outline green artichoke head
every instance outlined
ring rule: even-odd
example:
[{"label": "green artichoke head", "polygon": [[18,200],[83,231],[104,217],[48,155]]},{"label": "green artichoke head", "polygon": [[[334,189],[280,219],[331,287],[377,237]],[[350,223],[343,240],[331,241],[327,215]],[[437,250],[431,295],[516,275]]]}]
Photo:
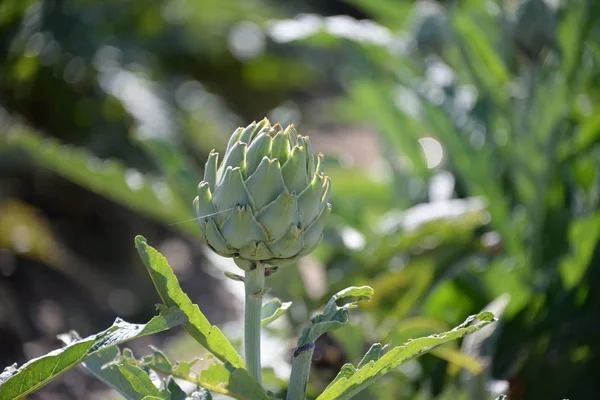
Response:
[{"label": "green artichoke head", "polygon": [[314,156],[308,136],[299,135],[292,124],[284,130],[279,124],[272,126],[266,118],[257,123],[253,123],[244,128],[238,128],[231,136],[223,158],[219,165],[219,154],[211,150],[205,169],[204,179],[198,186],[199,194],[194,200],[194,207],[206,244],[220,256],[233,257],[238,267],[248,270],[254,263],[259,262],[273,266],[282,266],[312,252],[321,240],[325,221],[331,210],[328,198],[331,179],[322,172],[322,155]]}]

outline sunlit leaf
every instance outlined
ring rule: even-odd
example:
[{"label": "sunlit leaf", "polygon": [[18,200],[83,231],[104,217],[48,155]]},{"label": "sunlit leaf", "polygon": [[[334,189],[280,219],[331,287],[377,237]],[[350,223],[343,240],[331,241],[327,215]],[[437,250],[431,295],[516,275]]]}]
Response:
[{"label": "sunlit leaf", "polygon": [[370,348],[358,364],[357,369],[361,369],[364,366],[370,362],[376,361],[381,357],[382,353],[386,346],[379,343],[374,343]]},{"label": "sunlit leaf", "polygon": [[493,314],[485,312],[470,317],[462,324],[450,331],[443,333],[413,340],[392,349],[376,361],[370,361],[353,374],[338,375],[316,400],[349,399],[373,383],[379,378],[408,360],[423,354],[440,345],[475,332],[494,321]]},{"label": "sunlit leaf", "polygon": [[162,310],[160,315],[153,318],[146,324],[133,324],[117,319],[113,325],[105,331],[71,343],[67,346],[30,361],[18,368],[15,365],[6,369],[0,376],[0,399],[20,399],[38,389],[66,372],[89,357],[106,348],[140,337],[157,333],[187,322],[187,316],[175,307],[166,310]]},{"label": "sunlit leaf", "polygon": [[[332,296],[325,307],[323,313],[317,315],[311,319],[311,325],[304,328],[297,344],[299,348],[310,344],[314,344],[317,339],[326,332],[340,328],[347,323],[349,316],[349,310],[357,307],[359,301],[370,300],[373,293],[373,289],[367,286],[361,287],[350,287],[339,292]],[[351,298],[352,301],[341,306],[336,305],[337,300]]]},{"label": "sunlit leaf", "polygon": [[278,319],[281,316],[289,309],[293,302],[286,302],[282,303],[278,298],[274,298],[269,301],[264,303],[261,310],[261,326],[263,327]]},{"label": "sunlit leaf", "polygon": [[158,396],[160,399],[161,394],[156,387],[146,372],[135,366],[123,365],[113,365],[105,366],[121,355],[117,346],[112,346],[89,357],[83,364],[87,370],[102,382],[115,390],[128,400],[134,400],[146,398],[146,396]]},{"label": "sunlit leaf", "polygon": [[[267,396],[258,382],[244,368],[236,368],[231,370],[214,359],[194,360],[190,362],[171,363],[160,350],[154,349],[153,353],[138,360],[134,357],[130,351],[124,352],[124,356],[115,361],[117,365],[128,365],[150,369],[164,375],[170,375],[175,378],[188,381],[211,391],[242,400],[266,400]],[[194,364],[201,364],[201,370],[197,373],[191,369]]]},{"label": "sunlit leaf", "polygon": [[135,240],[136,247],[143,262],[149,272],[156,289],[162,300],[169,307],[178,306],[188,317],[189,321],[184,326],[191,336],[210,352],[223,362],[228,363],[235,367],[244,367],[242,358],[218,327],[212,325],[200,310],[198,306],[192,303],[189,297],[183,292],[173,271],[165,258],[156,250],[147,244],[143,237],[137,236]]}]

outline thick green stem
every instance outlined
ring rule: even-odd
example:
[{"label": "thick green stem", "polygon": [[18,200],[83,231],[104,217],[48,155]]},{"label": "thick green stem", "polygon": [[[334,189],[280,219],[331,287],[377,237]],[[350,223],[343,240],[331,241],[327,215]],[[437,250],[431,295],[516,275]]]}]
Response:
[{"label": "thick green stem", "polygon": [[315,346],[313,342],[299,347],[294,351],[291,376],[286,400],[304,400],[306,395],[308,380],[310,372],[311,364]]},{"label": "thick green stem", "polygon": [[244,329],[245,361],[246,367],[250,374],[256,378],[259,383],[261,383],[260,336],[260,326],[261,318],[262,298],[264,294],[265,272],[265,265],[260,263],[256,263],[255,268],[246,272],[245,277],[245,306]]}]

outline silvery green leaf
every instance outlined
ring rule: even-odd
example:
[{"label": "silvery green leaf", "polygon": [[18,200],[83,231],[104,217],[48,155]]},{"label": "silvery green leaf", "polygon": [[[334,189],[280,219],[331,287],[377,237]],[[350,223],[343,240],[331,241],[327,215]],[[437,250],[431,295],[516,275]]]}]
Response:
[{"label": "silvery green leaf", "polygon": [[266,326],[277,319],[285,313],[289,309],[293,302],[286,302],[282,303],[278,298],[275,298],[263,304],[261,312],[261,325],[262,327]]}]

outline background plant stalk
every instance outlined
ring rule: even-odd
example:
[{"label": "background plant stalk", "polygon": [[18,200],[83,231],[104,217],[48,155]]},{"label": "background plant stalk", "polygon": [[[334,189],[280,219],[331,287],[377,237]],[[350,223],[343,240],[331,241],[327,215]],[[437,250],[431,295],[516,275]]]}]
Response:
[{"label": "background plant stalk", "polygon": [[245,295],[244,330],[244,339],[245,361],[246,367],[252,376],[256,378],[258,382],[262,384],[261,376],[260,345],[260,326],[261,318],[262,298],[264,294],[265,272],[265,264],[257,262],[254,269],[245,272]]}]

